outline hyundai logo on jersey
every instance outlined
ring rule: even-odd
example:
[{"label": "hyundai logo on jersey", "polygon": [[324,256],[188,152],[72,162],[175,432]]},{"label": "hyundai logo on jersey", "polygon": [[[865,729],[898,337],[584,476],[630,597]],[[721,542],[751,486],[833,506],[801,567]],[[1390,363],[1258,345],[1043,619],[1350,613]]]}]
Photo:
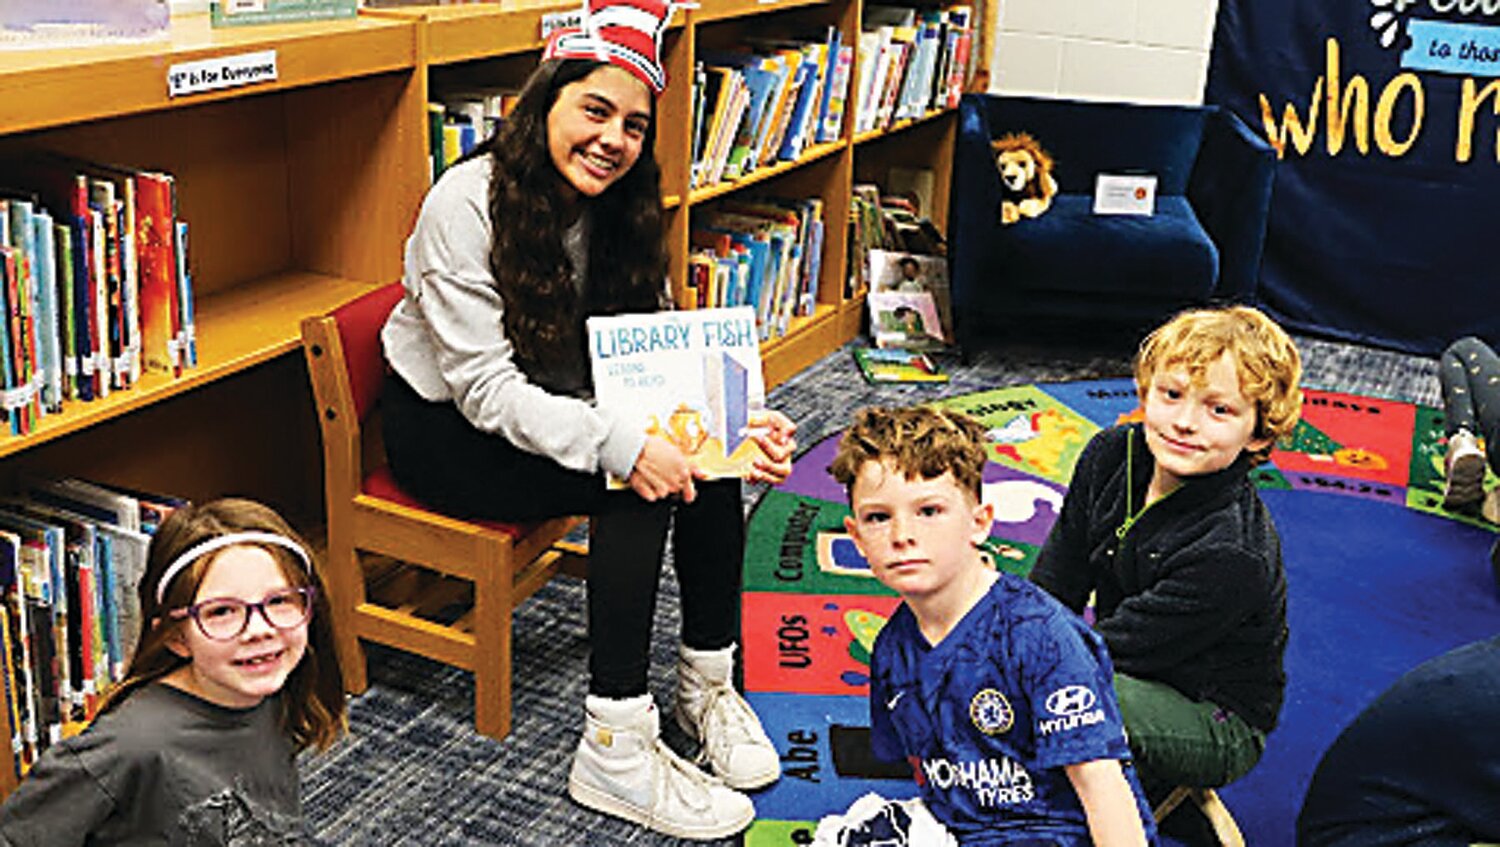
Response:
[{"label": "hyundai logo on jersey", "polygon": [[1057,717],[1038,721],[1038,732],[1044,736],[1104,722],[1105,718],[1104,709],[1094,708],[1098,698],[1090,688],[1080,685],[1069,685],[1052,692],[1045,700],[1045,709]]}]

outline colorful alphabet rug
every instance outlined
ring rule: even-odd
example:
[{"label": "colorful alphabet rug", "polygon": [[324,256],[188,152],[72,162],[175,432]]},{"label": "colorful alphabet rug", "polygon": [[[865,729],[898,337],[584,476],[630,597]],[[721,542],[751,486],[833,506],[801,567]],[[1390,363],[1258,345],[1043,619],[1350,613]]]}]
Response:
[{"label": "colorful alphabet rug", "polygon": [[[1254,476],[1282,536],[1289,590],[1288,692],[1280,723],[1262,760],[1248,776],[1220,792],[1251,844],[1291,845],[1295,818],[1317,759],[1353,716],[1402,673],[1429,657],[1500,631],[1500,598],[1486,559],[1494,528],[1476,518],[1441,509],[1443,439],[1441,411],[1405,403],[1324,391],[1308,391],[1302,422]],[[786,483],[761,499],[750,520],[743,614],[746,691],[782,756],[783,778],[755,796],[758,818],[745,839],[752,846],[807,844],[820,817],[845,810],[866,791],[900,799],[917,794],[909,767],[875,761],[868,750],[868,659],[875,637],[898,600],[875,581],[842,526],[846,495],[825,471],[837,445],[832,436],[803,453]],[[1058,512],[1076,457],[1099,429],[1140,416],[1133,385],[1128,379],[1011,387],[936,401],[972,414],[989,427],[991,458],[984,475],[984,497],[996,506],[997,565],[1018,575],[1027,573]]]}]

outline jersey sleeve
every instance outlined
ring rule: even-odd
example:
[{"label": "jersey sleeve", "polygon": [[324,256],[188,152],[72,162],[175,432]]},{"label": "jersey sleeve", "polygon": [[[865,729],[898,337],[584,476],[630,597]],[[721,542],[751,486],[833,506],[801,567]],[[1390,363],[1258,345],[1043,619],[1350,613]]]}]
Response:
[{"label": "jersey sleeve", "polygon": [[89,842],[90,834],[113,813],[115,802],[85,766],[77,754],[68,746],[53,746],[37,763],[0,809],[0,845],[12,847],[75,847]]},{"label": "jersey sleeve", "polygon": [[1124,759],[1130,757],[1109,665],[1101,639],[1063,609],[1029,622],[1034,629],[1030,641],[1034,646],[1021,670],[1033,717],[1037,764],[1041,767],[1060,767],[1103,758]]}]

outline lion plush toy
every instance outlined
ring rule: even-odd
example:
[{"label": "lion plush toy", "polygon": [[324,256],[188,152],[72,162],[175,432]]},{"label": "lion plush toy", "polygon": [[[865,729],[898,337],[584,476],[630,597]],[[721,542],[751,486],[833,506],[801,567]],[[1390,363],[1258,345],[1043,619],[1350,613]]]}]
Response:
[{"label": "lion plush toy", "polygon": [[1048,209],[1058,189],[1056,181],[1052,176],[1053,160],[1033,137],[1025,133],[1010,133],[992,141],[992,150],[1001,181],[1001,201],[999,209],[1000,224],[1012,224],[1024,217],[1036,218]]}]

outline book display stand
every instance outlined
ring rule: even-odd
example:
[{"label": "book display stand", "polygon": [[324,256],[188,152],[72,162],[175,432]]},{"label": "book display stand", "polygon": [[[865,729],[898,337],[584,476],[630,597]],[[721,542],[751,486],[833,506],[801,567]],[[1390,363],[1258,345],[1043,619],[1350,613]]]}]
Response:
[{"label": "book display stand", "polygon": [[[299,323],[400,278],[402,248],[429,184],[429,91],[475,79],[519,84],[538,61],[543,17],[577,10],[576,1],[507,0],[497,3],[364,9],[356,19],[213,29],[203,13],[172,20],[170,41],[0,53],[0,160],[42,151],[174,174],[181,218],[190,222],[199,365],[181,375],[147,374],[136,387],[44,417],[27,436],[0,436],[0,487],[31,473],[74,475],[198,500],[233,494],[262,499],[317,538],[323,506],[319,430],[299,343]],[[766,386],[774,386],[855,336],[861,327],[865,291],[847,289],[847,226],[853,184],[881,181],[894,166],[933,170],[932,217],[945,228],[956,112],[943,109],[856,136],[849,108],[838,138],[731,182],[690,189],[693,63],[701,52],[727,50],[751,37],[778,37],[836,25],[847,44],[858,40],[864,0],[702,0],[699,8],[676,12],[662,51],[670,82],[659,103],[656,157],[661,165],[671,279],[680,306],[693,304],[686,286],[692,219],[725,199],[768,194],[823,198],[826,228],[815,307],[761,347]],[[993,4],[976,5],[978,68],[967,88],[985,86]],[[218,69],[220,86],[184,90],[182,73]],[[0,767],[0,796],[14,786],[14,775]],[[0,715],[0,730],[9,736],[8,716]]]}]

